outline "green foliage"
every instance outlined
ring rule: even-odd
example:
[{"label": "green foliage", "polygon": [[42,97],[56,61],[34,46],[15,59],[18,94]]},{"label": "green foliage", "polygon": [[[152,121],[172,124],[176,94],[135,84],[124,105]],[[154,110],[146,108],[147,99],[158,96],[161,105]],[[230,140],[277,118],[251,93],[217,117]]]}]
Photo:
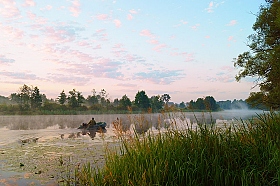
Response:
[{"label": "green foliage", "polygon": [[128,98],[126,94],[123,96],[122,97],[119,101],[119,107],[123,110],[125,110],[129,108],[127,107],[131,107],[132,103],[130,99]]},{"label": "green foliage", "polygon": [[217,103],[221,109],[227,110],[236,109],[256,109],[256,107],[248,105],[247,100],[245,101],[241,99],[239,100],[234,99],[233,101],[229,100],[225,101],[218,101]]},{"label": "green foliage", "polygon": [[10,96],[11,100],[18,103],[19,104],[22,111],[26,111],[32,109],[37,109],[41,107],[42,103],[42,95],[41,95],[38,87],[37,86],[33,88],[28,86],[25,83],[21,88],[20,86],[18,93],[12,93]]},{"label": "green foliage", "polygon": [[186,107],[186,104],[183,102],[182,101],[179,105],[179,109],[180,108],[182,109]]},{"label": "green foliage", "polygon": [[207,111],[208,110],[214,111],[218,110],[219,107],[218,104],[217,104],[215,99],[211,96],[206,96],[204,100],[204,103]]},{"label": "green foliage", "polygon": [[160,101],[163,101],[166,105],[167,101],[168,103],[171,98],[169,94],[163,94],[160,99],[162,100]]},{"label": "green foliage", "polygon": [[[256,85],[260,87],[261,93],[255,94],[251,94],[251,96],[258,96],[258,99],[252,98],[255,101],[263,101],[259,102],[266,105],[271,108],[276,109],[280,108],[280,65],[279,61],[280,57],[280,2],[279,0],[272,1],[268,0],[266,6],[261,6],[255,23],[253,26],[254,34],[252,34],[248,37],[249,41],[248,47],[250,48],[250,51],[241,54],[235,59],[234,66],[242,68],[236,76],[236,80],[239,81],[246,76],[257,77],[256,81]],[[264,97],[259,100],[259,96]]]},{"label": "green foliage", "polygon": [[88,164],[76,170],[75,184],[92,185],[108,185],[112,186],[125,185],[279,185],[280,181],[280,153],[279,149],[280,145],[280,114],[271,113],[259,115],[257,119],[248,122],[240,121],[240,125],[223,130],[201,123],[198,130],[180,130],[182,131],[170,130],[156,135],[151,133],[142,136],[136,135],[136,137],[131,139],[122,138],[122,144],[121,153],[108,153],[104,169],[94,169]]},{"label": "green foliage", "polygon": [[39,90],[37,86],[32,90],[30,100],[31,98],[31,108],[36,109],[40,108],[42,104],[42,97]]},{"label": "green foliage", "polygon": [[211,96],[207,96],[204,98],[199,98],[194,102],[192,99],[189,104],[189,109],[194,110],[201,110],[216,111],[220,108],[215,99]]},{"label": "green foliage", "polygon": [[71,91],[69,91],[69,94],[67,98],[69,106],[72,108],[76,108],[81,106],[81,105],[84,101],[85,99],[82,94],[81,92],[77,91],[74,89]]},{"label": "green foliage", "polygon": [[263,110],[267,110],[268,108],[263,104],[264,102],[264,100],[263,100],[265,96],[264,97],[263,92],[251,92],[249,97],[246,100],[247,103],[251,105],[251,107]]},{"label": "green foliage", "polygon": [[94,104],[98,104],[98,99],[96,95],[91,95],[93,96],[89,95],[86,100],[90,106],[93,106]]},{"label": "green foliage", "polygon": [[163,108],[164,104],[164,103],[160,96],[158,95],[156,96],[152,96],[150,99],[150,100],[152,111],[158,112],[159,111]]},{"label": "green foliage", "polygon": [[151,107],[150,102],[150,101],[144,90],[140,91],[140,92],[138,91],[135,97],[135,102],[134,100],[135,105],[139,108],[147,111],[147,109]]},{"label": "green foliage", "polygon": [[66,103],[67,99],[67,97],[64,91],[65,90],[63,90],[58,97],[58,100],[61,105],[64,105]]},{"label": "green foliage", "polygon": [[32,90],[31,87],[28,86],[24,84],[22,87],[21,86],[18,94],[21,108],[23,109],[21,110],[29,110],[31,105],[30,106],[31,94]]}]

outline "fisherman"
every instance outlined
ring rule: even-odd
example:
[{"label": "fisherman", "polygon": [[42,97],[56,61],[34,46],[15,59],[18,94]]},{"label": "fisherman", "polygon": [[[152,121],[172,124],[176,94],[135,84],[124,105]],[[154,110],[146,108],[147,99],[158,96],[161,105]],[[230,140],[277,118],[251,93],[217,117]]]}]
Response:
[{"label": "fisherman", "polygon": [[91,125],[92,126],[96,125],[96,122],[94,118],[93,118],[89,121],[88,125],[88,129]]}]

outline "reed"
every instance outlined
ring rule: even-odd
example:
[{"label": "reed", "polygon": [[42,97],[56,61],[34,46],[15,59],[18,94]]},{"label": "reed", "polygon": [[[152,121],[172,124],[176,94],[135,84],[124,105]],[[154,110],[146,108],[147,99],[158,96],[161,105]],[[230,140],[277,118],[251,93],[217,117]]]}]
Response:
[{"label": "reed", "polygon": [[143,185],[141,186],[150,185],[280,185],[280,115],[272,112],[265,114],[257,115],[257,118],[246,121],[240,120],[237,125],[231,125],[225,128],[219,128],[212,124],[199,123],[197,128],[193,129],[191,124],[184,130],[178,130],[174,128],[169,129],[165,132],[139,134],[135,133],[133,137],[120,137],[122,144],[120,151],[108,151],[106,157],[106,163],[103,169],[92,169],[89,164],[75,170],[75,184],[79,185]]}]

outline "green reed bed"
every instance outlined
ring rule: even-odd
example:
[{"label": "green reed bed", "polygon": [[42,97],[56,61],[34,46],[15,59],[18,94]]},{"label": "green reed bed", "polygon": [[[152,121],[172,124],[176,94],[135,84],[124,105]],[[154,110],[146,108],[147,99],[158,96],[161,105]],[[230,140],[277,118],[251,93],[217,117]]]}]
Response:
[{"label": "green reed bed", "polygon": [[122,138],[122,144],[121,153],[113,153],[108,152],[105,166],[103,169],[95,170],[90,167],[90,163],[76,170],[75,179],[72,184],[91,185],[186,185],[280,185],[280,145],[279,141],[280,133],[280,115],[273,113],[266,114],[258,115],[256,119],[248,121],[240,121],[238,126],[230,127],[225,129],[217,128],[213,125],[208,125],[200,124],[197,130],[169,130],[164,133],[160,132],[156,134],[137,135],[133,138]]}]

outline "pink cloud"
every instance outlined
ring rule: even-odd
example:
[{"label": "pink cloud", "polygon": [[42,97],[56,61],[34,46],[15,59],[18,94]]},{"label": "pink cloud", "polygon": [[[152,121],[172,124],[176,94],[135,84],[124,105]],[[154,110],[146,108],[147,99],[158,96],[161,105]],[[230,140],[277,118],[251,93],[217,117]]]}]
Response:
[{"label": "pink cloud", "polygon": [[189,62],[194,61],[194,54],[192,53],[188,53],[186,56],[185,62]]},{"label": "pink cloud", "polygon": [[100,14],[95,17],[99,20],[106,20],[110,17],[106,14]]},{"label": "pink cloud", "polygon": [[77,50],[73,50],[69,53],[74,56],[71,57],[75,57],[81,60],[81,61],[85,61],[90,62],[94,60],[94,58],[88,54],[81,52]]},{"label": "pink cloud", "polygon": [[116,44],[112,47],[118,49],[123,47],[123,44],[119,43],[117,44]]},{"label": "pink cloud", "polygon": [[29,7],[27,6],[32,7],[36,5],[36,3],[32,0],[26,0],[24,4],[22,5],[24,6],[26,6]]},{"label": "pink cloud", "polygon": [[208,8],[206,8],[206,9],[208,13],[212,13],[213,11],[213,5],[214,5],[213,1],[211,1],[208,6]]},{"label": "pink cloud", "polygon": [[166,48],[166,45],[164,44],[160,44],[156,46],[152,49],[155,51],[159,52],[164,48]]},{"label": "pink cloud", "polygon": [[61,28],[63,29],[56,29],[52,27],[46,27],[45,30],[46,35],[50,38],[49,39],[53,40],[57,42],[70,42],[75,40],[75,34],[71,33],[65,29]]},{"label": "pink cloud", "polygon": [[180,23],[173,26],[174,27],[180,27],[180,26],[188,24],[188,22],[183,20],[180,20]]},{"label": "pink cloud", "polygon": [[94,34],[94,35],[99,38],[99,39],[103,41],[107,41],[108,40],[107,37],[108,34],[107,34],[105,29],[100,29],[95,31],[97,32]]},{"label": "pink cloud", "polygon": [[201,24],[197,24],[190,27],[194,30],[197,30],[200,25]]},{"label": "pink cloud", "polygon": [[36,14],[35,14],[30,11],[29,12],[28,10],[27,15],[31,20],[34,20],[36,18]]},{"label": "pink cloud", "polygon": [[128,20],[132,20],[133,18],[134,17],[130,14],[128,14],[127,17]]},{"label": "pink cloud", "polygon": [[96,30],[96,33],[100,33],[105,32],[105,29],[100,29]]},{"label": "pink cloud", "polygon": [[188,24],[188,22],[183,20],[179,21],[183,24]]},{"label": "pink cloud", "polygon": [[119,44],[116,44],[112,47],[113,49],[112,53],[117,57],[119,57],[126,52],[124,48],[123,49],[123,44],[117,43]]},{"label": "pink cloud", "polygon": [[155,45],[159,44],[159,41],[154,39],[152,39],[149,41],[151,44],[155,44]]},{"label": "pink cloud", "polygon": [[16,6],[16,3],[14,1],[10,0],[3,0],[1,1],[4,6],[3,8],[0,8],[0,14],[3,14],[1,15],[7,18],[11,18],[18,17],[20,15],[20,11],[19,10]]},{"label": "pink cloud", "polygon": [[114,21],[115,26],[119,28],[120,26],[121,28],[121,24],[122,24],[120,20],[116,19]]},{"label": "pink cloud", "polygon": [[154,36],[150,31],[146,29],[147,30],[142,30],[140,33],[141,36],[154,37]]},{"label": "pink cloud", "polygon": [[139,13],[135,10],[133,9],[129,11],[131,14],[135,14]]},{"label": "pink cloud", "polygon": [[236,20],[232,20],[226,25],[229,26],[233,26],[237,24],[237,21]]},{"label": "pink cloud", "polygon": [[208,35],[204,37],[207,39],[209,39],[211,37]]},{"label": "pink cloud", "polygon": [[173,48],[174,52],[169,53],[173,56],[182,56],[188,54],[185,52],[181,52],[183,53],[177,52],[176,51],[178,51],[178,48],[174,48],[174,50]]},{"label": "pink cloud", "polygon": [[47,5],[46,7],[39,9],[42,10],[51,10],[53,7],[51,5]]},{"label": "pink cloud", "polygon": [[29,18],[32,20],[35,20],[33,24],[33,21],[32,24],[29,26],[33,29],[45,29],[45,26],[48,21],[46,18],[40,17],[36,17],[38,16],[32,13],[27,13]]},{"label": "pink cloud", "polygon": [[133,55],[129,54],[128,53],[125,57],[126,61],[132,62],[136,60],[136,59]]},{"label": "pink cloud", "polygon": [[72,11],[72,15],[75,17],[78,17],[80,13],[80,4],[79,0],[74,0],[73,2],[72,0],[72,5],[69,9],[71,13]]},{"label": "pink cloud", "polygon": [[99,44],[97,45],[93,48],[92,49],[96,50],[97,49],[101,49],[101,45]]},{"label": "pink cloud", "polygon": [[21,30],[10,26],[1,26],[0,24],[0,29],[6,33],[6,35],[10,36],[13,40],[18,40],[23,38],[24,34],[25,33]]},{"label": "pink cloud", "polygon": [[228,41],[232,41],[235,42],[235,40],[233,36],[229,36],[228,39]]},{"label": "pink cloud", "polygon": [[85,41],[82,41],[78,42],[78,45],[81,46],[89,46],[91,45],[87,42]]}]

